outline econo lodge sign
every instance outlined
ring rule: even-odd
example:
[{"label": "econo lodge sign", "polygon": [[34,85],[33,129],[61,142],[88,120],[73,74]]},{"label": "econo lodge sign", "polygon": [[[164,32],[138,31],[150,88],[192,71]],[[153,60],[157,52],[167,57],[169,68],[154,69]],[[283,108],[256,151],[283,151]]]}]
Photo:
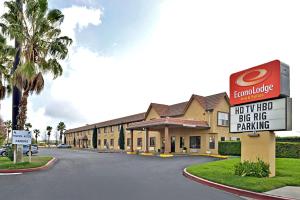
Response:
[{"label": "econo lodge sign", "polygon": [[263,100],[267,99],[276,98],[280,96],[289,96],[289,66],[283,63],[278,60],[275,60],[252,68],[251,68],[235,73],[230,76],[230,101],[231,105],[236,105]]}]

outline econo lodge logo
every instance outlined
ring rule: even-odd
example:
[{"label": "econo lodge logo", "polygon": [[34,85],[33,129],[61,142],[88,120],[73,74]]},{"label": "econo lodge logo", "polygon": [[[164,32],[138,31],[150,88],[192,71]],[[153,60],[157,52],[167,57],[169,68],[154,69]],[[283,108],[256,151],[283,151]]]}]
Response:
[{"label": "econo lodge logo", "polygon": [[280,90],[280,61],[276,60],[271,62],[261,65],[242,71],[235,73],[230,76],[230,104],[234,105],[271,98],[279,96]]}]

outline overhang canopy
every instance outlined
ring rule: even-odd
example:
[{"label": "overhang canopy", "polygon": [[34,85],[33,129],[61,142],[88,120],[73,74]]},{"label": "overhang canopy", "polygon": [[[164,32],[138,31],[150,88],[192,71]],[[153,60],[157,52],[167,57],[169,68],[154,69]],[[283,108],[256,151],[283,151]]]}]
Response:
[{"label": "overhang canopy", "polygon": [[175,118],[171,118],[167,117],[168,118],[163,118],[155,119],[147,121],[143,121],[130,124],[129,125],[127,128],[127,130],[142,130],[146,128],[151,129],[161,129],[167,126],[171,128],[174,127],[180,128],[181,127],[187,128],[202,129],[208,129],[210,128],[207,122],[205,121],[191,120]]}]

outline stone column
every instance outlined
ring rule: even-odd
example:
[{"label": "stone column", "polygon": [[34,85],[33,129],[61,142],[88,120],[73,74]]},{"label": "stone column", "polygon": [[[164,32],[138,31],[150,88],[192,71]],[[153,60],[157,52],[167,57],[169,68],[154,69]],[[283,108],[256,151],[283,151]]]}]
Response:
[{"label": "stone column", "polygon": [[165,146],[164,153],[170,153],[171,148],[170,145],[169,131],[169,127],[167,126],[165,126],[165,132],[164,130],[165,138]]},{"label": "stone column", "polygon": [[145,130],[146,134],[146,138],[145,141],[146,139],[145,143],[146,147],[145,152],[148,153],[149,151],[149,131],[147,127]]},{"label": "stone column", "polygon": [[274,132],[270,131],[263,131],[265,132],[261,132],[257,133],[260,135],[256,136],[251,136],[247,135],[250,133],[242,133],[241,142],[241,162],[248,161],[253,162],[257,162],[258,158],[266,163],[270,164],[270,170],[271,174],[268,176],[272,177],[275,176],[275,148],[276,140],[275,142],[276,137]]},{"label": "stone column", "polygon": [[131,136],[131,140],[129,141],[131,141],[130,146],[130,151],[133,152],[134,151],[133,146],[133,131],[131,128],[130,132]]}]

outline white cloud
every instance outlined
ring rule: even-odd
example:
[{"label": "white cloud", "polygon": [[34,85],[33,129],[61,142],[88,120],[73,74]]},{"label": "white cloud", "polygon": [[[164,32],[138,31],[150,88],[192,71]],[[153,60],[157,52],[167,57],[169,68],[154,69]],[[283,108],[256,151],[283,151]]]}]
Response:
[{"label": "white cloud", "polygon": [[73,6],[68,8],[62,9],[62,11],[65,17],[64,21],[61,27],[62,33],[62,35],[66,35],[72,38],[74,43],[76,44],[76,32],[79,31],[79,32],[90,25],[94,25],[96,26],[101,24],[101,17],[103,13],[100,9],[89,8],[85,7],[75,6]]}]

